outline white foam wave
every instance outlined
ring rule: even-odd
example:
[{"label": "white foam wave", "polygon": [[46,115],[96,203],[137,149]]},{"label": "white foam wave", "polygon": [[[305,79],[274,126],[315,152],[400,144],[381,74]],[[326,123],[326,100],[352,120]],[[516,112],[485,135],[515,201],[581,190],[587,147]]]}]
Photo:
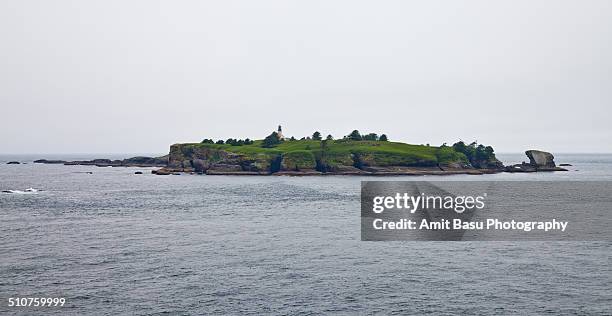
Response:
[{"label": "white foam wave", "polygon": [[37,189],[33,188],[27,188],[29,189],[21,190],[3,190],[2,193],[19,194],[36,194],[42,190]]}]

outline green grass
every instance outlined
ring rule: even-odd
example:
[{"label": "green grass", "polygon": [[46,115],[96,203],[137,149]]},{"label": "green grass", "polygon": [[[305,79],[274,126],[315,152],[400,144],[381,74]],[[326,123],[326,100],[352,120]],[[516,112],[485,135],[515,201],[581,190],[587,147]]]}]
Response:
[{"label": "green grass", "polygon": [[283,154],[282,165],[283,169],[290,170],[312,169],[316,169],[316,163],[315,156],[312,151],[306,150],[295,150]]},{"label": "green grass", "polygon": [[322,150],[321,141],[307,140],[285,141],[273,148],[261,148],[262,140],[258,140],[250,145],[234,146],[226,144],[183,144],[183,146],[198,148],[206,147],[244,155],[244,156],[255,159],[268,159],[282,155],[286,159],[288,164],[294,165],[300,168],[310,168],[316,159],[322,161],[329,165],[353,165],[356,159],[364,165],[387,166],[432,166],[439,163],[444,164],[456,162],[466,162],[467,159],[464,154],[457,152],[450,147],[439,147],[409,144],[397,142],[365,141],[343,140],[327,141],[326,150]]}]

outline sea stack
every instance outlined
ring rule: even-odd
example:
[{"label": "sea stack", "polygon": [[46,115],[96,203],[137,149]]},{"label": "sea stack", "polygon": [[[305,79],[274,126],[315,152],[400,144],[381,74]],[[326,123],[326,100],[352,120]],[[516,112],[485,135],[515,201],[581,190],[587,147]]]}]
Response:
[{"label": "sea stack", "polygon": [[529,163],[524,163],[510,166],[506,167],[506,172],[528,172],[551,171],[567,171],[567,169],[557,167],[554,161],[554,157],[551,153],[543,151],[537,150],[527,150],[525,153],[529,159]]}]

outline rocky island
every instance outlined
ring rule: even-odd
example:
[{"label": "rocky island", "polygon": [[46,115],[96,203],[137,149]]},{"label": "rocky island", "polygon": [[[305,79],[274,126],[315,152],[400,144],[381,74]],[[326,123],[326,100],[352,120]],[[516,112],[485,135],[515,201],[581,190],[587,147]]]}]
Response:
[{"label": "rocky island", "polygon": [[156,157],[149,157],[139,156],[120,160],[103,159],[83,160],[74,161],[54,160],[41,159],[33,161],[34,163],[51,164],[76,165],[87,165],[101,167],[166,167],[168,164],[168,156]]},{"label": "rocky island", "polygon": [[378,135],[373,133],[362,135],[356,130],[340,139],[335,139],[329,134],[324,140],[318,131],[311,136],[299,139],[284,137],[280,125],[277,130],[263,140],[233,139],[215,141],[206,139],[199,143],[184,143],[171,145],[169,154],[161,157],[135,157],[121,160],[97,159],[86,161],[38,160],[34,163],[74,165],[92,165],[100,167],[162,167],[151,172],[158,175],[189,173],[212,175],[420,175],[483,174],[509,172],[568,171],[555,165],[554,157],[551,153],[535,150],[527,150],[526,154],[530,161],[517,165],[505,166],[496,157],[492,147],[473,142],[469,144],[460,141],[450,146],[444,144],[440,146],[418,145],[389,141],[386,135]]},{"label": "rocky island", "polygon": [[[525,153],[529,159],[529,163],[524,162],[520,164],[505,167],[505,171],[510,172],[530,172],[553,171],[567,171],[567,169],[557,167],[554,161],[554,156],[550,153],[542,151],[536,150],[529,150],[525,152]],[[570,164],[562,164],[560,165],[571,166]]]},{"label": "rocky island", "polygon": [[283,137],[281,126],[274,132],[263,140],[240,140],[214,141],[206,139],[200,143],[175,144],[170,147],[167,167],[154,172],[161,175],[186,172],[213,175],[396,175],[427,175],[464,174],[478,174],[502,172],[505,167],[495,156],[492,147],[474,143],[467,145],[461,141],[451,146],[443,146],[416,145],[389,141],[384,134],[379,136],[373,133],[362,135],[356,130],[341,139],[334,139],[330,135],[324,140],[318,131],[311,136],[300,139]]}]

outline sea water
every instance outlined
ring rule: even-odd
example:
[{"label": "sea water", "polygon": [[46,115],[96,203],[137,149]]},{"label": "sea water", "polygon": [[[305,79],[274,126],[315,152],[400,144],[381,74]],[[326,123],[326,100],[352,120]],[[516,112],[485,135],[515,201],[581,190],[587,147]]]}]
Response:
[{"label": "sea water", "polygon": [[[374,313],[423,314],[427,313],[490,314],[495,313],[610,314],[612,303],[612,243],[606,242],[360,242],[360,181],[375,178],[350,176],[304,177],[268,176],[158,176],[150,174],[150,168],[109,168],[32,164],[32,160],[41,158],[88,159],[97,157],[0,156],[0,190],[39,189],[33,194],[0,193],[0,313],[13,314],[93,315],[208,314],[276,314],[317,313],[368,314]],[[525,181],[612,180],[612,155],[558,155],[556,163],[571,163],[570,171],[549,173],[402,177],[385,177],[384,180],[516,180]],[[65,307],[7,307],[8,297],[62,297],[66,299]],[[525,155],[497,155],[506,163],[520,163]],[[30,162],[22,165],[5,165],[10,159]]]}]

